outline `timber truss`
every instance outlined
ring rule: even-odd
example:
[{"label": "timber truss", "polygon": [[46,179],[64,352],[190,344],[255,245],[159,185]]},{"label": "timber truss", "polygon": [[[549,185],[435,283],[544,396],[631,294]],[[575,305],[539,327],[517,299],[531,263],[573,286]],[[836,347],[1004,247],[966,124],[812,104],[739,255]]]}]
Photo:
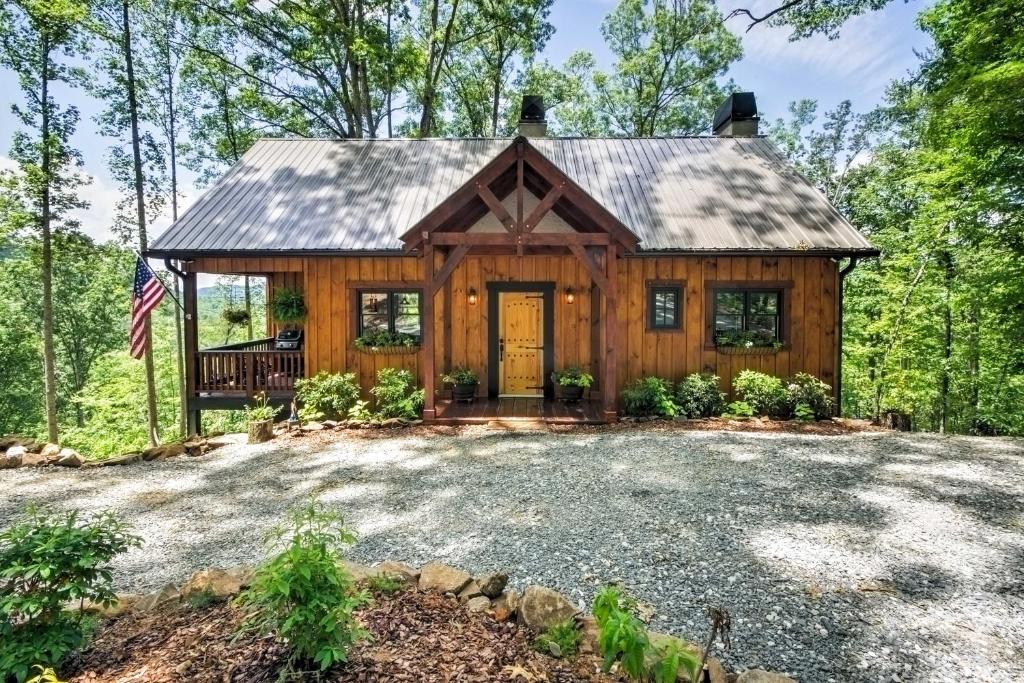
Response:
[{"label": "timber truss", "polygon": [[[603,334],[599,371],[603,410],[607,421],[615,417],[617,323],[617,262],[619,254],[635,252],[639,239],[623,223],[575,183],[524,138],[519,137],[474,176],[416,224],[402,238],[405,251],[422,253],[424,266],[423,344],[424,348],[425,420],[435,419],[434,298],[466,256],[472,254],[510,254],[518,256],[571,253],[583,264],[603,298]],[[540,232],[535,229],[551,211],[572,228],[575,232]],[[505,232],[470,232],[469,228],[490,212],[496,217]],[[539,199],[539,203],[526,214],[524,197],[528,191]],[[515,193],[515,216],[508,210],[502,200]]]}]

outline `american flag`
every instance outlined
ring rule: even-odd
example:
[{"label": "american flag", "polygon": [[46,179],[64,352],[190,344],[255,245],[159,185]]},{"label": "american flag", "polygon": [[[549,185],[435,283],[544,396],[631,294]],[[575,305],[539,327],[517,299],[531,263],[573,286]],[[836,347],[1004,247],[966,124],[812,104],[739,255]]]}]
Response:
[{"label": "american flag", "polygon": [[146,323],[147,317],[163,298],[165,291],[161,282],[149,267],[141,258],[137,257],[133,291],[133,298],[131,334],[131,355],[138,359],[143,357],[150,341],[147,334]]}]

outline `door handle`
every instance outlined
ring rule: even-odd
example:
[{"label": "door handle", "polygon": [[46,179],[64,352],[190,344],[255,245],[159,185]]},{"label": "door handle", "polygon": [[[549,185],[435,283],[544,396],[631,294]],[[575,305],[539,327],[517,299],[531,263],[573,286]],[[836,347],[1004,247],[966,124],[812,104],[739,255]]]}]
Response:
[{"label": "door handle", "polygon": [[503,361],[505,346],[505,342],[503,338],[500,337],[498,347],[499,345],[499,361]]}]

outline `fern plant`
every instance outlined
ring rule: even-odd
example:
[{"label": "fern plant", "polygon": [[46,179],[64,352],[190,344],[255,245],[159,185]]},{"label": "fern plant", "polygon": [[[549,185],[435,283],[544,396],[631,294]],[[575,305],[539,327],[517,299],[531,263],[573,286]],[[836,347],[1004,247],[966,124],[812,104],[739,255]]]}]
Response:
[{"label": "fern plant", "polygon": [[275,289],[271,305],[273,318],[276,322],[284,324],[298,323],[305,319],[307,310],[302,293],[296,289],[286,288]]}]

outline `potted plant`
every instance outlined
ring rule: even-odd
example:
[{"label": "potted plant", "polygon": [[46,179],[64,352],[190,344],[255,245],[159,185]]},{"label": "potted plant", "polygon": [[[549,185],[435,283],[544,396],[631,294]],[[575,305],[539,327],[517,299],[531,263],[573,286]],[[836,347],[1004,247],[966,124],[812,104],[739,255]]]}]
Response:
[{"label": "potted plant", "polygon": [[575,402],[583,398],[584,391],[592,386],[594,379],[592,375],[581,368],[577,366],[573,366],[552,374],[552,381],[560,387],[562,398],[568,402]]},{"label": "potted plant", "polygon": [[774,354],[783,347],[783,342],[768,333],[750,330],[740,331],[733,331],[721,330],[716,333],[714,340],[717,352],[737,355],[752,354]]},{"label": "potted plant", "polygon": [[273,319],[278,323],[286,325],[302,322],[306,318],[307,310],[302,293],[296,289],[286,288],[275,289],[271,305]]},{"label": "potted plant", "polygon": [[365,353],[384,354],[396,354],[415,353],[419,347],[417,338],[411,334],[382,330],[380,331],[367,331],[353,341],[353,345],[356,350]]},{"label": "potted plant", "polygon": [[472,402],[474,400],[479,382],[478,376],[476,372],[466,367],[458,367],[441,376],[442,383],[451,386],[453,400],[458,401]]},{"label": "potted plant", "polygon": [[273,406],[269,404],[269,399],[263,391],[255,396],[253,404],[244,406],[247,423],[248,443],[253,444],[263,443],[273,438],[273,424],[275,416],[280,412],[282,406]]}]

